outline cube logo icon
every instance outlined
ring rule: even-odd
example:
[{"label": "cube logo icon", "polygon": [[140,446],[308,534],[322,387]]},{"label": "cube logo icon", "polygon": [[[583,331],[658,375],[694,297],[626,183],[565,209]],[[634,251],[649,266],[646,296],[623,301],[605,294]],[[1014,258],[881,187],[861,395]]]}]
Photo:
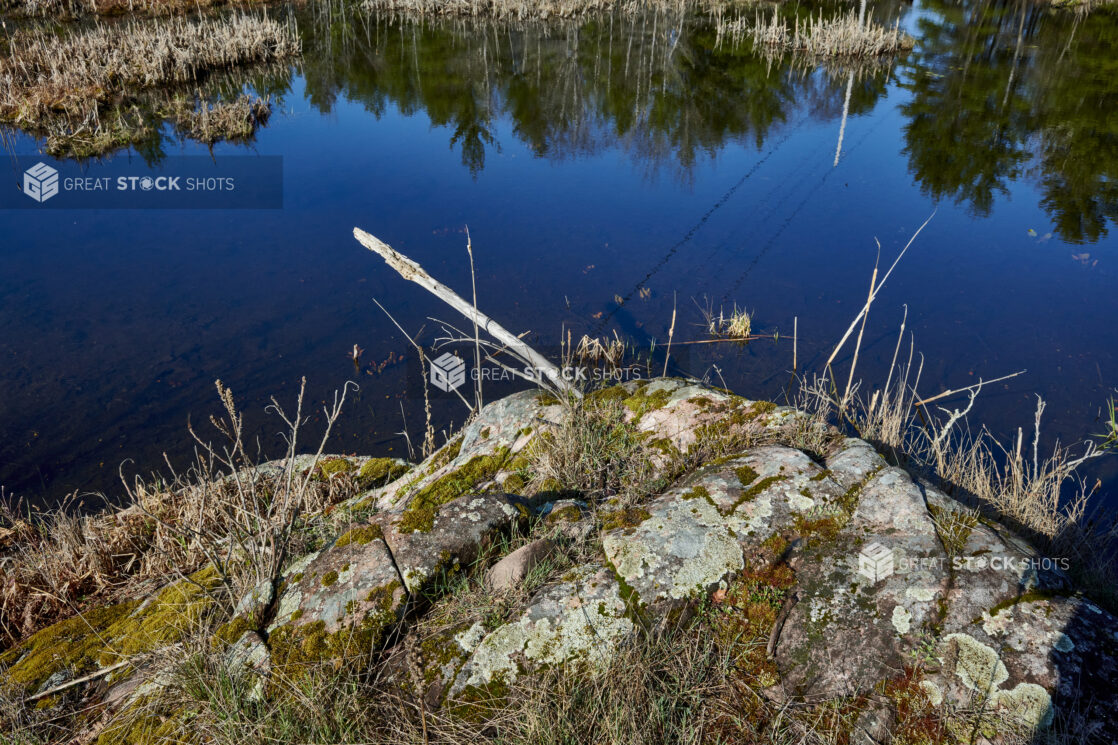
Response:
[{"label": "cube logo icon", "polygon": [[23,187],[23,192],[36,201],[41,203],[56,195],[59,191],[57,170],[41,162],[26,170],[24,174]]},{"label": "cube logo icon", "polygon": [[875,584],[893,574],[895,569],[895,561],[893,551],[879,543],[874,542],[862,550],[858,557],[858,572]]},{"label": "cube logo icon", "polygon": [[430,379],[432,384],[437,388],[445,392],[452,392],[465,382],[465,364],[464,360],[448,352],[431,362]]}]

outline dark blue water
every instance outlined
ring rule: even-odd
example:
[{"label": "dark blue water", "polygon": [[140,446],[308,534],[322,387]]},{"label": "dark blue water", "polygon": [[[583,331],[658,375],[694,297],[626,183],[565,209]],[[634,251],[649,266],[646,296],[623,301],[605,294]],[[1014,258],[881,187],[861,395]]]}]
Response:
[{"label": "dark blue water", "polygon": [[[1045,443],[1075,441],[1102,429],[1096,417],[1118,384],[1118,237],[1118,117],[1115,48],[1118,18],[1102,12],[1083,18],[1017,4],[927,4],[876,9],[881,19],[900,17],[917,38],[916,50],[892,64],[854,72],[790,59],[766,60],[745,43],[721,43],[702,17],[602,18],[560,27],[412,23],[356,16],[299,18],[305,59],[268,86],[276,112],[249,146],[217,144],[212,157],[280,155],[284,164],[283,210],[6,210],[0,216],[0,481],[9,493],[49,503],[74,490],[118,491],[118,471],[144,473],[189,459],[188,420],[203,434],[218,403],[212,384],[218,377],[236,393],[263,452],[277,453],[279,424],[262,413],[270,395],[289,403],[306,375],[313,416],[345,380],[358,380],[331,450],[404,455],[403,427],[419,438],[423,409],[406,384],[410,344],[373,302],[375,297],[427,344],[440,334],[430,315],[457,322],[439,302],[398,276],[353,240],[358,225],[404,252],[464,295],[471,289],[465,227],[473,240],[480,307],[547,350],[565,333],[619,333],[639,345],[666,339],[674,306],[679,310],[675,341],[705,338],[699,306],[744,306],[755,312],[754,328],[781,340],[685,348],[676,370],[711,376],[752,397],[782,397],[792,365],[791,332],[797,318],[799,370],[817,370],[864,301],[877,254],[887,266],[927,217],[936,213],[874,303],[858,371],[868,383],[883,380],[904,308],[924,366],[920,389],[926,396],[1021,370],[1027,374],[986,389],[971,418],[1003,437],[1031,427],[1036,395],[1046,398]],[[211,152],[164,129],[158,146],[166,157]],[[465,409],[451,398],[438,398],[433,412],[439,429],[461,422]],[[28,135],[7,133],[8,152],[34,154],[42,144]],[[1118,479],[1109,463],[1095,473],[1113,495]],[[349,356],[354,343],[365,349],[357,371]],[[111,155],[149,167],[136,152]]]}]

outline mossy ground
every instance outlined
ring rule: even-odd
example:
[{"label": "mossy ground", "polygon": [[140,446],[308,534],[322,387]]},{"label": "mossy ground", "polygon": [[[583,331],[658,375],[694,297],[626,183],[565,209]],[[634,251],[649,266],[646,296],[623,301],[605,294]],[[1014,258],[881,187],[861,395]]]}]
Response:
[{"label": "mossy ground", "polygon": [[66,620],[42,630],[0,657],[0,668],[5,672],[1,684],[8,693],[32,694],[55,674],[62,673],[70,679],[168,645],[195,632],[204,625],[204,617],[215,608],[215,601],[209,593],[219,584],[218,574],[212,569],[208,568],[168,586],[147,602],[132,601],[94,610]]}]

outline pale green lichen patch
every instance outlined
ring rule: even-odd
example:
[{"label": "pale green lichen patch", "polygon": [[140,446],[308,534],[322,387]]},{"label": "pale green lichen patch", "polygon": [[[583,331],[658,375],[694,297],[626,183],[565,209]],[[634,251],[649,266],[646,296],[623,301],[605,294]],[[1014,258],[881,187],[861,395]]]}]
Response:
[{"label": "pale green lichen patch", "polygon": [[893,610],[891,621],[894,628],[898,634],[903,635],[908,634],[911,628],[912,615],[907,609],[902,606],[898,605]]},{"label": "pale green lichen patch", "polygon": [[702,499],[670,500],[658,505],[653,513],[635,529],[610,533],[604,536],[603,545],[607,558],[621,579],[635,590],[644,602],[650,603],[663,598],[677,600],[699,596],[730,573],[743,567],[742,550],[726,526],[723,517],[713,505]]},{"label": "pale green lichen patch", "polygon": [[905,591],[905,596],[919,602],[929,602],[936,598],[937,594],[935,590],[924,588],[907,588]]},{"label": "pale green lichen patch", "polygon": [[517,620],[500,626],[481,640],[455,682],[454,692],[485,687],[496,681],[513,681],[527,668],[536,669],[563,664],[582,663],[600,670],[610,661],[620,641],[634,629],[633,622],[626,616],[626,607],[617,585],[605,570],[590,566],[575,570],[570,580],[543,592]]},{"label": "pale green lichen patch", "polygon": [[954,647],[955,673],[966,688],[984,695],[988,695],[1009,678],[1008,671],[995,650],[968,635],[960,633],[953,633],[944,637],[944,642],[949,648]]},{"label": "pale green lichen patch", "polygon": [[942,705],[944,698],[942,689],[935,682],[927,680],[922,680],[918,684],[927,697],[930,704],[935,707]]},{"label": "pale green lichen patch", "polygon": [[997,613],[991,614],[984,611],[982,615],[982,627],[984,632],[991,637],[995,637],[1007,633],[1012,623],[1012,611],[1008,610],[999,610]]},{"label": "pale green lichen patch", "polygon": [[1012,719],[1030,729],[1046,729],[1051,725],[1054,715],[1051,697],[1047,690],[1039,685],[1031,683],[1021,683],[1010,690],[1000,690],[993,695],[993,703]]}]

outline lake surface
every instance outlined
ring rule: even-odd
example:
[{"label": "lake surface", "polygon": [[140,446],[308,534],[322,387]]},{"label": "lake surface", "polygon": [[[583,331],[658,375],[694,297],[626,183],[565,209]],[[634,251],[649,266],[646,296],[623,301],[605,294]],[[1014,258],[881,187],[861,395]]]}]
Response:
[{"label": "lake surface", "polygon": [[[263,453],[279,453],[278,421],[263,414],[270,395],[290,405],[305,375],[312,418],[347,379],[357,381],[329,450],[405,456],[404,426],[418,442],[424,417],[408,340],[372,301],[377,298],[407,331],[430,345],[442,332],[431,316],[466,325],[355,242],[350,231],[358,225],[399,249],[468,298],[471,287],[465,228],[472,239],[480,308],[550,352],[565,334],[621,335],[642,348],[665,340],[677,308],[673,371],[709,377],[753,398],[781,398],[791,377],[793,324],[799,370],[818,370],[865,300],[880,241],[884,269],[928,216],[935,214],[879,295],[870,316],[858,371],[868,384],[884,380],[903,313],[924,362],[920,391],[926,396],[1027,369],[1027,374],[986,389],[970,420],[1005,438],[1031,426],[1036,395],[1046,398],[1045,444],[1078,440],[1101,430],[1098,414],[1118,384],[1118,95],[1118,16],[1102,11],[1083,17],[1020,3],[933,2],[873,6],[876,19],[900,22],[916,39],[915,50],[891,63],[852,69],[770,57],[718,33],[704,15],[655,12],[555,24],[413,22],[340,10],[294,11],[304,40],[304,58],[291,68],[244,75],[243,86],[271,96],[275,113],[249,146],[218,144],[212,157],[283,156],[283,210],[0,210],[0,481],[7,493],[49,505],[74,490],[120,494],[118,472],[143,474],[190,460],[188,421],[208,437],[217,377],[234,391]],[[746,345],[680,345],[705,337],[701,308],[753,310],[755,332],[780,336]],[[156,173],[163,157],[211,153],[165,126],[150,143],[110,157]],[[432,401],[436,428],[460,424],[466,409],[451,396]],[[10,131],[3,138],[9,154],[35,154],[43,143]],[[1118,474],[1109,461],[1091,474],[1113,500]],[[350,358],[354,344],[364,349],[358,369]]]}]

